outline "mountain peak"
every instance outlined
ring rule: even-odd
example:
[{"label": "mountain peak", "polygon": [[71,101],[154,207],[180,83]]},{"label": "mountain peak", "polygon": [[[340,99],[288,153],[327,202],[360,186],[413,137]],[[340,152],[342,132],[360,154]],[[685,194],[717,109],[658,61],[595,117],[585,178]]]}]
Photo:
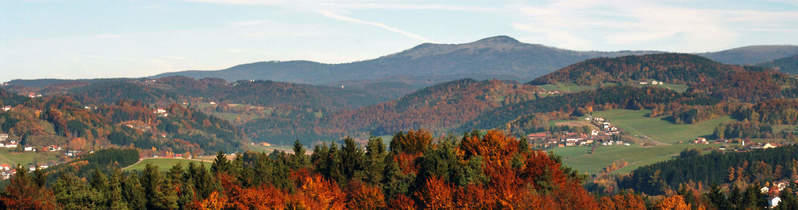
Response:
[{"label": "mountain peak", "polygon": [[519,43],[521,42],[509,36],[503,35],[498,35],[500,36],[495,36],[482,39],[479,40],[474,43],[501,43],[512,44]]}]

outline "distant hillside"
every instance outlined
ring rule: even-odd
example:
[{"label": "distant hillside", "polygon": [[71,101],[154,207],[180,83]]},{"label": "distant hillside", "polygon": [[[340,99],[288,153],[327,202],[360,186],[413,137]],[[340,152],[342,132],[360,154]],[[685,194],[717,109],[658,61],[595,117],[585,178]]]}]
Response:
[{"label": "distant hillside", "polygon": [[753,46],[749,46],[736,48],[715,52],[700,53],[696,55],[703,56],[722,63],[731,64],[737,64],[752,65],[770,61],[777,59],[798,54],[798,46],[788,45],[757,45]]},{"label": "distant hillside", "polygon": [[602,58],[592,59],[572,65],[534,80],[530,84],[576,83],[582,85],[593,85],[607,82],[633,84],[642,81],[655,80],[669,83],[689,85],[688,91],[706,93],[723,98],[731,98],[749,101],[780,97],[783,88],[795,84],[795,80],[784,74],[759,67],[753,67],[722,64],[702,57],[688,54],[678,54],[668,53],[637,56],[627,56],[615,58]]},{"label": "distant hillside", "polygon": [[364,136],[375,135],[390,135],[401,130],[416,129],[422,128],[438,132],[442,132],[457,127],[484,112],[501,106],[535,99],[539,89],[533,86],[495,80],[487,81],[478,81],[470,79],[465,79],[432,86],[413,93],[396,100],[353,110],[338,112],[315,121],[294,120],[290,121],[277,121],[270,119],[257,120],[247,124],[247,130],[257,132],[256,139],[284,139],[297,136],[301,139],[317,139],[326,137],[348,135]]},{"label": "distant hillside", "polygon": [[21,97],[26,100],[13,106],[7,111],[0,112],[0,133],[9,133],[12,139],[20,140],[20,145],[40,147],[51,145],[58,145],[70,149],[87,151],[93,147],[101,148],[109,145],[130,146],[148,150],[154,147],[161,150],[179,153],[196,152],[237,151],[244,138],[241,132],[228,122],[179,105],[159,106],[164,109],[162,113],[158,114],[154,105],[124,100],[118,103],[93,106],[87,106],[69,96],[46,96],[39,98]]},{"label": "distant hillside", "polygon": [[[463,44],[423,44],[401,52],[371,60],[342,64],[325,64],[308,61],[262,62],[240,65],[217,71],[186,71],[161,74],[155,77],[162,77],[178,75],[196,78],[217,77],[230,81],[256,79],[312,84],[322,84],[337,83],[341,81],[386,79],[398,76],[419,77],[439,77],[441,82],[465,78],[514,80],[523,81],[532,79],[573,63],[595,57],[612,57],[624,55],[652,53],[644,51],[625,51],[615,52],[573,51],[533,44],[526,44],[506,36],[497,36]],[[415,81],[421,83],[425,81]]]},{"label": "distant hillside", "polygon": [[791,56],[774,60],[769,62],[758,64],[758,66],[766,67],[767,68],[776,68],[781,72],[793,74],[798,74],[798,54]]},{"label": "distant hillside", "polygon": [[[134,100],[146,103],[159,104],[190,102],[197,100],[221,103],[236,103],[269,106],[285,105],[323,109],[337,110],[347,108],[354,108],[386,101],[392,99],[375,93],[370,93],[352,88],[343,89],[335,87],[307,85],[268,81],[247,81],[230,82],[220,79],[207,78],[198,80],[186,77],[165,77],[153,80],[139,79],[94,80],[65,82],[61,82],[40,88],[36,90],[47,95],[56,95],[67,94],[73,96],[79,101],[90,104],[111,104],[123,100]],[[21,87],[17,85],[13,88]],[[23,86],[22,90],[27,90]]]}]

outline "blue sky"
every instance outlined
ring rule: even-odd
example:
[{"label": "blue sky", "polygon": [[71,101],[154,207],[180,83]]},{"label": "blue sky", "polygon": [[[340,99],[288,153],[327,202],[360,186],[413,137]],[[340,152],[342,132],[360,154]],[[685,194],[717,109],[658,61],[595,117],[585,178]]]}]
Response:
[{"label": "blue sky", "polygon": [[311,60],[330,63],[341,63],[374,58],[403,50],[424,42],[447,43],[464,43],[495,35],[508,35],[525,42],[578,50],[662,50],[680,52],[703,52],[757,44],[798,44],[798,0],[744,1],[692,1],[682,0],[660,1],[611,0],[528,1],[400,0],[327,0],[323,1],[289,0],[0,0],[0,82],[13,79],[54,78],[141,77],[164,72],[195,69],[221,69],[237,64],[270,60]]}]

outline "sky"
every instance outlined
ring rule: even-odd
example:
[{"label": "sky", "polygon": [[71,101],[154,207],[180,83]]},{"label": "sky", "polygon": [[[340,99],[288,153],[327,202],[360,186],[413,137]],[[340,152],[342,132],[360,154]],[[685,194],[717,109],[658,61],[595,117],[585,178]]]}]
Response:
[{"label": "sky", "polygon": [[770,44],[798,44],[798,0],[705,0],[699,1],[677,0],[648,1],[636,0],[503,1],[495,0],[326,0],[322,1],[300,0],[0,0],[0,82],[14,79],[140,77],[181,70],[216,70],[250,62],[280,60],[309,60],[328,63],[344,63],[375,58],[404,50],[422,43],[463,43],[498,35],[507,35],[524,42],[576,50],[658,50],[678,52],[708,52],[749,45]]}]

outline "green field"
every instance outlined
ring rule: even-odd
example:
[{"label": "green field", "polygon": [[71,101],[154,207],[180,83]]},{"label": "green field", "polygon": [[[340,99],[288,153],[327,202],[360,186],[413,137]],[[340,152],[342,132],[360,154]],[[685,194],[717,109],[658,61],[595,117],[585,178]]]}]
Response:
[{"label": "green field", "polygon": [[662,85],[660,85],[664,87],[678,92],[681,93],[685,92],[688,88],[688,86],[684,84],[671,84],[667,83]]},{"label": "green field", "polygon": [[587,90],[597,89],[599,86],[578,85],[573,83],[557,83],[555,84],[551,84],[541,85],[542,88],[549,91],[559,91],[567,93],[584,91]]},{"label": "green field", "polygon": [[561,157],[566,166],[576,169],[582,173],[594,174],[599,172],[608,165],[617,160],[624,160],[630,164],[614,173],[628,173],[638,167],[647,165],[662,161],[667,160],[677,155],[686,148],[690,148],[701,149],[716,146],[718,145],[701,145],[679,144],[673,145],[650,147],[642,147],[638,145],[626,146],[603,146],[597,147],[596,151],[592,154],[587,154],[591,147],[575,147],[557,148],[551,151]]},{"label": "green field", "polygon": [[[624,131],[627,136],[635,136],[645,141],[657,142],[656,146],[650,146],[644,147],[639,145],[625,146],[599,146],[593,154],[588,154],[590,147],[578,147],[556,148],[551,151],[562,158],[565,165],[584,173],[595,174],[616,160],[624,160],[630,164],[614,173],[627,173],[638,167],[669,159],[678,154],[685,149],[704,149],[721,145],[695,145],[686,143],[697,137],[712,134],[715,127],[721,123],[733,120],[728,117],[722,117],[695,124],[674,124],[660,118],[650,118],[645,116],[651,111],[647,110],[619,110],[595,112],[593,116],[602,116]],[[678,144],[679,140],[685,143]]]},{"label": "green field", "polygon": [[631,110],[618,109],[606,111],[594,112],[593,116],[606,118],[614,125],[622,129],[626,135],[634,136],[645,140],[647,139],[669,144],[678,143],[680,140],[686,142],[697,137],[711,135],[715,127],[722,123],[732,121],[730,117],[726,116],[713,119],[694,124],[674,124],[664,119],[664,117],[653,118],[647,117],[651,110]]},{"label": "green field", "polygon": [[46,163],[59,160],[58,156],[60,152],[12,152],[4,148],[0,148],[0,164],[9,164],[10,166],[14,166],[20,164],[24,166],[31,163]]},{"label": "green field", "polygon": [[203,164],[206,168],[210,169],[211,163],[197,160],[179,159],[168,159],[164,158],[162,159],[147,159],[140,161],[133,165],[124,168],[125,171],[139,171],[143,170],[148,163],[158,167],[159,171],[167,171],[175,165],[181,163],[184,168],[186,168],[190,162],[199,163]]}]

